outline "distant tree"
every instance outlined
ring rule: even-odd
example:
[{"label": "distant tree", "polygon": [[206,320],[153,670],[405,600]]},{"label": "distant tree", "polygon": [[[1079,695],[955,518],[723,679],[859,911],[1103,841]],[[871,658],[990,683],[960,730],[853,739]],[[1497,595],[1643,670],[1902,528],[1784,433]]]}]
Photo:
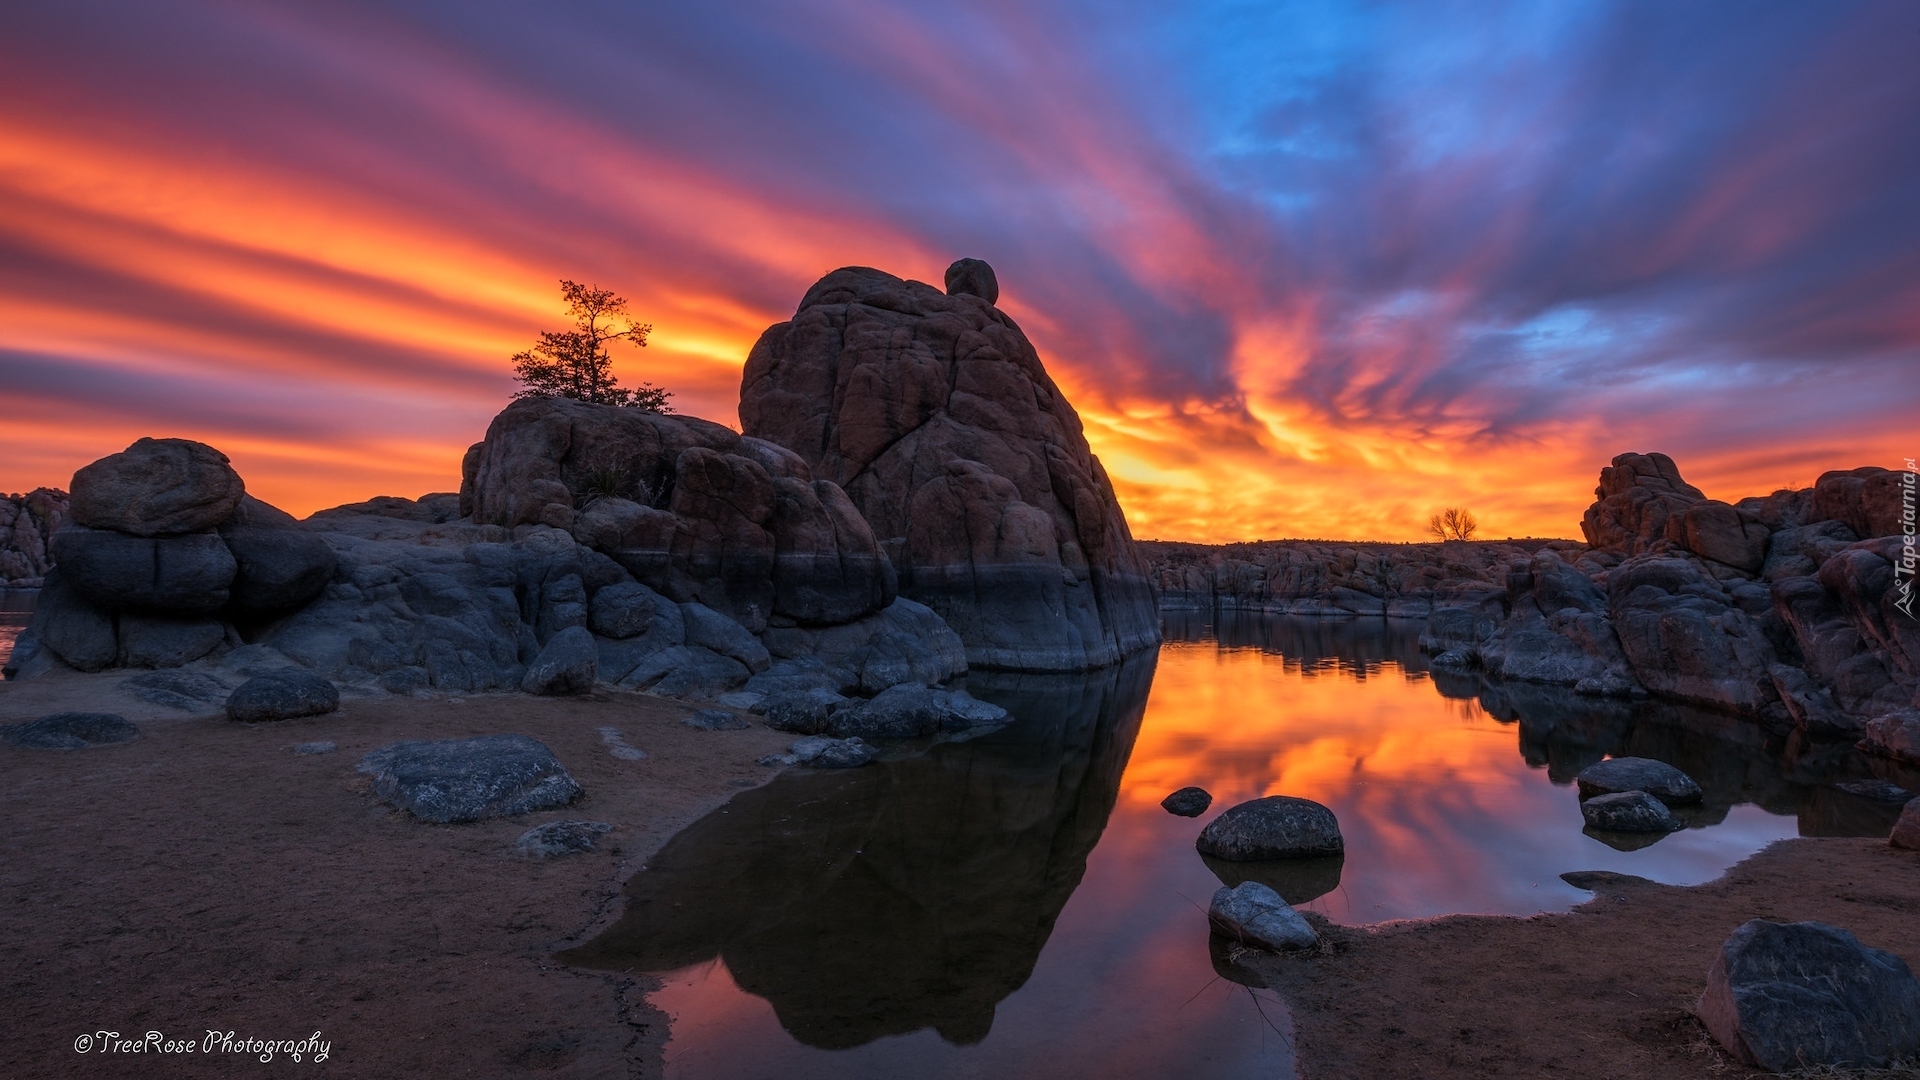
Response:
[{"label": "distant tree", "polygon": [[620,388],[611,371],[611,357],[606,345],[617,339],[644,348],[652,325],[636,323],[626,316],[626,300],[610,291],[561,279],[561,293],[576,324],[572,331],[542,332],[538,344],[511,357],[516,376],[524,386],[514,397],[565,397],[594,403],[631,407],[649,412],[668,413],[670,392],[643,382],[639,389]]},{"label": "distant tree", "polygon": [[1454,540],[1471,540],[1479,528],[1477,521],[1472,513],[1462,508],[1449,508],[1441,513],[1433,515],[1430,519],[1427,531],[1441,541]]}]

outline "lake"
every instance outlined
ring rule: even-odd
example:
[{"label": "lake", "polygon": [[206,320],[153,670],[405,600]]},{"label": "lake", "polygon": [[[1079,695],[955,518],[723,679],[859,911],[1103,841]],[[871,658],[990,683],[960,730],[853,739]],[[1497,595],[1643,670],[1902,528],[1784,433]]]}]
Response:
[{"label": "lake", "polygon": [[30,621],[39,590],[0,588],[0,666],[4,666],[11,657],[17,637]]},{"label": "lake", "polygon": [[[1271,991],[1238,985],[1212,954],[1204,907],[1219,884],[1259,876],[1299,906],[1349,925],[1463,912],[1520,914],[1564,910],[1589,896],[1559,880],[1564,871],[1610,870],[1682,885],[1706,881],[1775,839],[1797,835],[1884,835],[1898,807],[1832,785],[1876,778],[1916,788],[1920,781],[1840,746],[1804,746],[1735,718],[1667,705],[1582,698],[1562,690],[1429,672],[1417,647],[1419,622],[1211,616],[1172,612],[1159,653],[1089,677],[970,675],[970,690],[1009,709],[1018,720],[993,734],[846,772],[793,769],[686,829],[629,882],[624,917],[565,962],[655,974],[663,984],[648,999],[673,1019],[665,1056],[667,1077],[1291,1077],[1287,1008]],[[1606,755],[1665,759],[1692,774],[1707,794],[1684,831],[1649,842],[1584,834],[1572,776]],[[1268,794],[1307,796],[1335,810],[1347,841],[1345,859],[1261,865],[1208,864],[1192,847],[1201,825],[1229,805]],[[1189,783],[1211,791],[1215,805],[1197,820],[1170,816],[1158,801]]]}]

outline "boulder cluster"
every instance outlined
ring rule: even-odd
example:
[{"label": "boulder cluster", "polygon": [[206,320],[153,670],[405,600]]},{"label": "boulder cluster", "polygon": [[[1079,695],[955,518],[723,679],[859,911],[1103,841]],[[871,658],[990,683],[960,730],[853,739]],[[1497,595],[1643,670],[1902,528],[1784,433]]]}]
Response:
[{"label": "boulder cluster", "polygon": [[1622,454],[1602,471],[1595,501],[1583,519],[1587,547],[1546,546],[1508,566],[1503,593],[1495,599],[1435,609],[1422,644],[1428,651],[1500,678],[1568,685],[1583,693],[1618,696],[1647,695],[1752,716],[1819,737],[1865,738],[1868,748],[1920,761],[1920,623],[1898,606],[1911,573],[1904,546],[1911,497],[1902,473],[1871,467],[1825,473],[1812,487],[1727,503],[1705,498],[1664,454]]},{"label": "boulder cluster", "polygon": [[17,644],[8,672],[189,667],[205,684],[135,688],[199,707],[238,682],[236,718],[301,715],[332,704],[322,684],[388,692],[513,690],[564,695],[608,685],[757,711],[809,702],[818,722],[795,721],[790,730],[839,738],[923,736],[1001,722],[1004,711],[939,687],[973,666],[1072,671],[1107,665],[1158,641],[1157,610],[1125,521],[1072,411],[1013,322],[992,306],[999,285],[986,264],[964,259],[949,272],[949,294],[863,268],[835,271],[808,292],[794,320],[769,329],[747,365],[741,409],[746,435],[705,420],[556,398],[516,400],[465,455],[459,493],[377,498],[296,520],[251,496],[223,453],[187,439],[145,439],[76,473],[70,501],[37,494],[2,504],[13,519],[0,567],[45,580],[32,624]]},{"label": "boulder cluster", "polygon": [[55,565],[46,570],[32,630],[37,643],[70,666],[88,672],[110,667],[168,668],[197,660],[240,640],[235,626],[273,619],[314,599],[332,579],[337,564],[331,547],[287,514],[246,494],[243,482],[223,454],[203,444],[179,439],[141,439],[123,452],[99,460],[75,473],[67,514],[70,522],[52,535],[48,549]]},{"label": "boulder cluster", "polygon": [[47,540],[67,522],[68,495],[63,491],[43,487],[25,494],[0,494],[0,587],[34,588],[41,586],[52,562]]}]

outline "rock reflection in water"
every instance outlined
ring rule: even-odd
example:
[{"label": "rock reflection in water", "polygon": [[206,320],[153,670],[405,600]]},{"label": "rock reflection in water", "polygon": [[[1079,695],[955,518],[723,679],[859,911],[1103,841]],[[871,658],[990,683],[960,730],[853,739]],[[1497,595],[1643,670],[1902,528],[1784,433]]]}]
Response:
[{"label": "rock reflection in water", "polygon": [[977,673],[968,680],[972,693],[1008,708],[1018,722],[971,742],[937,746],[924,755],[848,771],[795,770],[741,796],[673,838],[627,886],[627,908],[619,923],[561,960],[579,966],[664,972],[721,957],[739,987],[770,1001],[784,1029],[806,1045],[837,1050],[930,1026],[951,1044],[973,1044],[988,1036],[997,1004],[1027,980],[1108,821],[1146,700],[1155,661],[1151,654],[1091,678]]},{"label": "rock reflection in water", "polygon": [[[1165,625],[1168,642],[1215,641],[1225,647],[1253,647],[1283,656],[1304,670],[1337,668],[1364,679],[1388,664],[1430,679],[1441,697],[1475,703],[1494,719],[1517,726],[1519,753],[1528,765],[1545,768],[1552,783],[1569,786],[1581,770],[1609,756],[1641,756],[1667,762],[1690,774],[1704,790],[1701,805],[1672,808],[1688,829],[1718,825],[1736,805],[1753,804],[1772,814],[1796,817],[1801,836],[1885,836],[1899,813],[1899,802],[1839,790],[1837,784],[1876,780],[1920,791],[1920,770],[1860,753],[1848,740],[1809,741],[1788,730],[1770,730],[1756,720],[1667,702],[1592,697],[1559,686],[1491,680],[1479,671],[1432,669],[1417,646],[1422,623],[1414,620],[1263,617],[1231,612],[1181,612],[1168,614]],[[1635,850],[1664,839],[1667,834],[1623,835],[1587,833],[1618,850]]]}]

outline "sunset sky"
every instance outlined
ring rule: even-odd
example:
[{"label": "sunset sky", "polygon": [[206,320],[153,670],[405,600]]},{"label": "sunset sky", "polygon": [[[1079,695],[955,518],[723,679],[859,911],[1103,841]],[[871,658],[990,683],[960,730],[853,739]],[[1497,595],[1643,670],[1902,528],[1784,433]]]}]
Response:
[{"label": "sunset sky", "polygon": [[739,369],[754,339],[831,268],[866,264],[935,283],[953,257],[986,258],[999,272],[1002,307],[1021,323],[1083,417],[1138,536],[1208,541],[1296,536],[1417,540],[1427,515],[1450,504],[1475,509],[1490,535],[1575,535],[1598,469],[1617,452],[1663,450],[1716,498],[1808,484],[1826,468],[1900,464],[1920,441],[1920,4],[1886,2],[1516,3],[771,2],[712,4],[141,0],[8,5],[0,15],[0,492],[66,484],[75,468],[147,434],[201,438],[228,453],[254,493],[299,514],[344,501],[457,487],[459,458],[514,389],[506,357],[564,322],[555,280],[564,276],[620,290],[655,328],[651,348],[616,354],[622,379],[668,385],[678,409],[735,425]]}]

